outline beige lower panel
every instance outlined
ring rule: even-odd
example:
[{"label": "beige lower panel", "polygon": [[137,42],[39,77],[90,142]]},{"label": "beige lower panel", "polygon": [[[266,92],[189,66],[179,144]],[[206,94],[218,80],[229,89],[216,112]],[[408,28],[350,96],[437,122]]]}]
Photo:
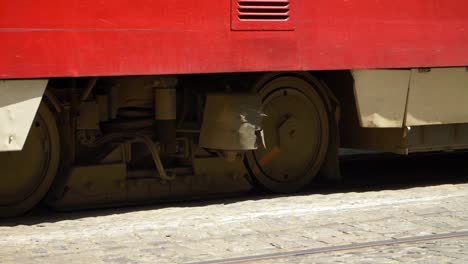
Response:
[{"label": "beige lower panel", "polygon": [[409,152],[443,151],[455,150],[468,148],[468,124],[448,124],[446,125],[439,125],[417,126],[411,128],[408,133],[408,146]]},{"label": "beige lower panel", "polygon": [[445,124],[464,123],[468,122],[468,73],[467,68],[463,67],[457,68],[435,68],[428,70],[423,70],[413,69],[412,72],[410,89],[408,102],[406,126],[415,126],[441,124]]},{"label": "beige lower panel", "polygon": [[0,151],[17,151],[22,149],[39,106],[44,92],[47,85],[48,80],[0,80]]},{"label": "beige lower panel", "polygon": [[357,106],[359,120],[362,127],[375,128],[388,128],[403,127],[404,115],[411,71],[409,70],[382,70],[356,70],[352,72],[355,83],[354,88]]}]

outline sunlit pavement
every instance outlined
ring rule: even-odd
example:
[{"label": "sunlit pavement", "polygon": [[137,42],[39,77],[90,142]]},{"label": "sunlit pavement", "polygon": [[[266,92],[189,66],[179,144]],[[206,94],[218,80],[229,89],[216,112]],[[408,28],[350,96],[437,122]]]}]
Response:
[{"label": "sunlit pavement", "polygon": [[[0,226],[0,263],[183,263],[205,260],[328,246],[448,232],[468,230],[468,184],[445,184],[404,189],[324,194],[314,194],[284,197],[246,197],[234,200],[212,201],[208,203],[171,204],[162,206],[86,212],[28,217],[13,221],[3,222]],[[285,262],[310,263],[330,260],[346,262],[355,261],[403,262],[414,261],[423,263],[427,261],[468,262],[467,239],[452,239],[432,242],[355,251],[322,254],[291,259],[271,260],[272,263]]]}]

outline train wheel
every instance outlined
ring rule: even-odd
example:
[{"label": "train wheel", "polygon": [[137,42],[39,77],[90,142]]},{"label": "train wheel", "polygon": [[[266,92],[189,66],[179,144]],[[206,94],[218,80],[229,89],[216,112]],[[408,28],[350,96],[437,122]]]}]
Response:
[{"label": "train wheel", "polygon": [[19,215],[27,211],[37,204],[46,194],[58,170],[60,158],[60,139],[55,117],[45,104],[42,103],[32,124],[29,134],[22,151],[0,153],[0,217]]},{"label": "train wheel", "polygon": [[308,185],[317,174],[325,158],[329,142],[329,117],[325,102],[321,92],[324,88],[316,79],[309,75],[287,76],[278,75],[260,82],[258,92],[262,99],[264,116],[263,122],[264,146],[259,141],[259,148],[247,154],[246,159],[247,166],[253,177],[255,183],[268,190],[277,193],[285,193],[299,191]]}]

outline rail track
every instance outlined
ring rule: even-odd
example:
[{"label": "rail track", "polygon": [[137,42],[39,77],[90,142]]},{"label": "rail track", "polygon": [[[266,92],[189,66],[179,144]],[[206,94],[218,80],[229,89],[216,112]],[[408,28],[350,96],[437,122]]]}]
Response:
[{"label": "rail track", "polygon": [[418,236],[396,239],[375,241],[360,243],[356,243],[334,246],[323,247],[298,250],[294,250],[283,252],[271,253],[229,258],[211,260],[189,263],[192,264],[226,264],[247,263],[251,262],[275,259],[317,254],[351,250],[387,246],[393,245],[413,243],[426,241],[430,241],[455,238],[468,237],[468,231],[456,231],[458,232],[453,232],[429,235],[422,236]]}]

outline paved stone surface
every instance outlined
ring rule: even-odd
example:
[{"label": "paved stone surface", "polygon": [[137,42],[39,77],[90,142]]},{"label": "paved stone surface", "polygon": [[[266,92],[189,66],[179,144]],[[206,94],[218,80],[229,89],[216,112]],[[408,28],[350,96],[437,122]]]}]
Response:
[{"label": "paved stone surface", "polygon": [[[0,263],[187,263],[206,260],[329,246],[389,239],[468,230],[468,184],[457,184],[371,192],[304,195],[239,201],[216,201],[207,205],[193,204],[172,204],[157,208],[139,208],[48,216],[39,216],[20,219],[13,223],[0,223]],[[468,263],[468,239],[462,238],[322,254],[301,257],[270,260],[260,263],[321,263],[333,261],[339,262],[378,263]]]},{"label": "paved stone surface", "polygon": [[413,243],[363,249],[338,252],[309,255],[274,259],[261,261],[257,261],[258,264],[273,263],[281,264],[286,263],[296,264],[303,263],[367,263],[371,264],[378,263],[418,263],[425,264],[432,263],[436,264],[443,263],[468,263],[468,238],[457,238],[459,239],[436,240],[437,241]]}]

